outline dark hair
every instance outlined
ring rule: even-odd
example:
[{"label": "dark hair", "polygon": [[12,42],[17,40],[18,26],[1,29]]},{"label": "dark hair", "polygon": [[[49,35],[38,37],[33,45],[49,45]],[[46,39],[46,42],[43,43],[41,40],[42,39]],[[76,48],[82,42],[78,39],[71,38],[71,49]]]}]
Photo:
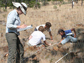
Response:
[{"label": "dark hair", "polygon": [[19,6],[17,9],[17,10],[21,10]]},{"label": "dark hair", "polygon": [[40,26],[38,30],[42,32],[45,30],[43,26]]},{"label": "dark hair", "polygon": [[63,29],[59,29],[58,32],[59,35],[61,33],[59,32],[64,32],[64,30]]},{"label": "dark hair", "polygon": [[[28,9],[22,4],[21,4],[25,11]],[[17,10],[21,10],[20,5],[17,9]]]},{"label": "dark hair", "polygon": [[46,24],[44,24],[48,27],[51,27],[51,23],[50,22],[46,22]]}]

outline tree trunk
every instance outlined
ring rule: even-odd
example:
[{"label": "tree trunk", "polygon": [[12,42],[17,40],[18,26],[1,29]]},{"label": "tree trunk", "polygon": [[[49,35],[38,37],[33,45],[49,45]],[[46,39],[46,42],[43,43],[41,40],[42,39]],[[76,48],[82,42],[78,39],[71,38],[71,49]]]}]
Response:
[{"label": "tree trunk", "polygon": [[72,1],[72,9],[73,7],[73,0]]},{"label": "tree trunk", "polygon": [[81,2],[81,7],[83,4],[83,0]]},{"label": "tree trunk", "polygon": [[38,0],[36,0],[35,8],[37,8],[37,6]]},{"label": "tree trunk", "polygon": [[5,5],[5,9],[7,9],[7,0],[6,0]]}]

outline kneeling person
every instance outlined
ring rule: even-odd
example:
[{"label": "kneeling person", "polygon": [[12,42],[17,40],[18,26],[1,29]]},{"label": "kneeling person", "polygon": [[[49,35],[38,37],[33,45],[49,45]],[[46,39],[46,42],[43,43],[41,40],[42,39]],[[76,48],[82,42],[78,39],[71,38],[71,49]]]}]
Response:
[{"label": "kneeling person", "polygon": [[53,40],[52,33],[51,34],[51,30],[50,26],[51,28],[51,23],[50,22],[46,22],[45,24],[40,25],[36,27],[34,31],[38,31],[39,27],[42,26],[44,26],[42,27],[46,30],[45,31],[47,30],[49,33],[51,40]]},{"label": "kneeling person", "polygon": [[[62,37],[62,41],[61,39],[60,44],[64,44],[70,41],[71,42],[77,42],[76,33],[75,29],[73,28],[69,30],[65,30],[65,32],[63,29],[59,29],[58,32],[61,36]],[[74,33],[75,34],[72,34],[72,30]]]},{"label": "kneeling person", "polygon": [[42,33],[44,30],[43,26],[40,26],[38,30],[39,31],[35,31],[30,35],[29,39],[28,46],[32,46],[37,47],[41,45],[43,45],[41,41],[42,38],[44,43],[46,45],[52,45],[50,44],[49,44],[46,42],[45,35]]}]

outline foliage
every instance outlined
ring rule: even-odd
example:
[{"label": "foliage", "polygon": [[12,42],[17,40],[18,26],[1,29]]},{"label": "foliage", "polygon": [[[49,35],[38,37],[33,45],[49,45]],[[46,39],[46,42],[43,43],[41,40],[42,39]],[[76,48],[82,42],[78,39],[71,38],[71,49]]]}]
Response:
[{"label": "foliage", "polygon": [[34,9],[40,8],[41,6],[41,5],[38,1],[35,5]]},{"label": "foliage", "polygon": [[41,7],[41,6],[39,2],[37,4],[38,9],[39,8]]},{"label": "foliage", "polygon": [[55,4],[53,8],[56,9],[57,9],[57,6]]},{"label": "foliage", "polygon": [[46,1],[50,1],[52,0],[48,0]]},{"label": "foliage", "polygon": [[58,1],[62,2],[64,0],[51,0],[54,1]]},{"label": "foliage", "polygon": [[29,7],[34,7],[35,3],[35,1],[30,1],[29,3]]},{"label": "foliage", "polygon": [[49,4],[46,0],[42,2],[43,7],[44,6]]},{"label": "foliage", "polygon": [[13,9],[13,6],[10,6],[9,9]]},{"label": "foliage", "polygon": [[8,10],[4,8],[3,7],[3,11],[6,12]]},{"label": "foliage", "polygon": [[[52,2],[57,1],[59,1],[63,3],[61,4],[65,4],[67,3],[62,0],[0,0],[0,7],[5,7],[9,6],[10,8],[11,9],[13,5],[12,2],[13,1],[20,2],[24,1],[22,2],[25,2],[28,6],[29,7],[31,8],[35,6],[36,7],[40,8],[41,6],[41,4],[38,2],[42,2],[42,5],[44,5],[44,6],[49,4],[48,1],[54,1]],[[60,4],[59,6],[61,6]],[[6,2],[6,1],[7,1],[8,2]],[[7,3],[7,6],[6,4]],[[56,6],[55,7],[56,9]]]}]

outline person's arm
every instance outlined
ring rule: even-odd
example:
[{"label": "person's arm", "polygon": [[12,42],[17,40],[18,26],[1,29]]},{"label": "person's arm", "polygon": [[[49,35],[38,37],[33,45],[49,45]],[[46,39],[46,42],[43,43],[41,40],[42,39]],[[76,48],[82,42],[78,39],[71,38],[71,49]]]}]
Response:
[{"label": "person's arm", "polygon": [[46,41],[45,35],[43,35],[43,42],[47,45],[49,46],[50,45],[52,44],[48,44]]},{"label": "person's arm", "polygon": [[49,46],[52,44],[48,44],[45,39],[44,43]]},{"label": "person's arm", "polygon": [[51,40],[53,40],[51,30],[49,33]]},{"label": "person's arm", "polygon": [[34,32],[29,36],[29,40],[33,37],[34,33]]},{"label": "person's arm", "polygon": [[74,32],[74,39],[76,37],[76,33],[75,28],[73,28],[70,30]]},{"label": "person's arm", "polygon": [[61,43],[63,39],[60,39],[62,40],[58,43],[60,44]]},{"label": "person's arm", "polygon": [[22,25],[15,27],[17,28],[24,28],[28,26],[24,24]]},{"label": "person's arm", "polygon": [[29,41],[32,37],[30,34]]},{"label": "person's arm", "polygon": [[14,22],[16,18],[15,19],[14,13],[12,13],[8,15],[7,20],[7,27],[10,28],[17,28],[17,25],[14,25]]},{"label": "person's arm", "polygon": [[7,20],[7,27],[11,29],[16,28],[25,28],[27,26],[25,24],[21,25],[22,26],[18,25],[20,26],[14,25],[14,22],[16,18],[15,19],[15,14],[14,13],[10,13],[12,14],[8,15]]},{"label": "person's arm", "polygon": [[60,44],[62,42],[63,38],[63,36],[61,36],[61,41],[57,44]]}]

